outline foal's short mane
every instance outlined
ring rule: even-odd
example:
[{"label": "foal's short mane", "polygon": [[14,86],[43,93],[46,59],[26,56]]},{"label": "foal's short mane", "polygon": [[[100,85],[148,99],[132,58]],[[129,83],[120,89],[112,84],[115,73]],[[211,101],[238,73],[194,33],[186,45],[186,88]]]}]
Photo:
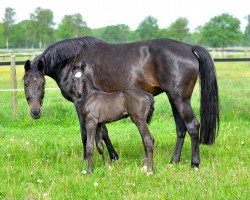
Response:
[{"label": "foal's short mane", "polygon": [[93,37],[87,36],[86,37],[82,37],[76,38],[66,39],[55,43],[50,46],[41,54],[33,61],[44,58],[45,64],[47,66],[53,67],[58,63],[70,60],[74,58],[78,55],[84,51],[84,48],[90,48],[94,46],[95,46],[96,42],[100,41],[102,41],[98,39]]}]

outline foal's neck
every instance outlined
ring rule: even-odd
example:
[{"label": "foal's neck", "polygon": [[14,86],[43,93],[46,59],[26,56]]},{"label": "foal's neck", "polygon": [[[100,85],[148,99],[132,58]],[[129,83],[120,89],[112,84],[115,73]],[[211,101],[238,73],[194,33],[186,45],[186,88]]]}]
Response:
[{"label": "foal's neck", "polygon": [[86,93],[86,99],[87,97],[87,96],[93,93],[93,92],[97,92],[98,91],[96,87],[86,78],[84,81],[84,91],[83,89],[84,93],[85,95]]}]

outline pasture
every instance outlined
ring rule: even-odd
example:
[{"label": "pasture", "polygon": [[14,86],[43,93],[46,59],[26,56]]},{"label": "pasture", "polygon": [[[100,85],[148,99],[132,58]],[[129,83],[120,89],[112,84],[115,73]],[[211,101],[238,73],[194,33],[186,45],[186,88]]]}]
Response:
[{"label": "pasture", "polygon": [[[250,63],[216,63],[220,100],[220,130],[215,145],[211,146],[201,145],[201,165],[198,171],[190,169],[190,138],[187,134],[182,153],[180,165],[169,165],[174,148],[176,137],[174,121],[166,95],[162,94],[155,98],[155,112],[151,123],[149,127],[155,139],[154,162],[154,175],[148,177],[141,172],[143,153],[143,148],[140,136],[134,124],[128,119],[113,123],[108,125],[109,135],[120,158],[116,163],[109,162],[109,166],[105,167],[100,156],[95,149],[94,156],[94,173],[90,175],[84,173],[87,164],[82,162],[82,146],[78,120],[73,105],[64,99],[58,90],[46,90],[41,119],[37,120],[31,119],[28,106],[23,92],[18,92],[18,116],[13,118],[11,110],[11,92],[0,92],[0,199],[246,199],[250,194],[250,175],[249,171],[250,165],[250,145],[249,141],[250,129]],[[11,88],[9,67],[0,67],[0,88]],[[199,84],[196,85],[192,98],[192,105],[197,116],[199,119]],[[18,88],[22,88],[23,66],[17,66]],[[46,88],[57,87],[52,79],[46,78]]]}]

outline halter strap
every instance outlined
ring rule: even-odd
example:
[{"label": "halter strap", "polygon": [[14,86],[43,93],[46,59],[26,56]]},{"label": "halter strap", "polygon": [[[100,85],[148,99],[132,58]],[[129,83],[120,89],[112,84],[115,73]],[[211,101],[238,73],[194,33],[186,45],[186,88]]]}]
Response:
[{"label": "halter strap", "polygon": [[26,97],[26,98],[28,102],[32,99],[33,99],[37,100],[38,98],[39,97],[33,95],[31,96]]}]

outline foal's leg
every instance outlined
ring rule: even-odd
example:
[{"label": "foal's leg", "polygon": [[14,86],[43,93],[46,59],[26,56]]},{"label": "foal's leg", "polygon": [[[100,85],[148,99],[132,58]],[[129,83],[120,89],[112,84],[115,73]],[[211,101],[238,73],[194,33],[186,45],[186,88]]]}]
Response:
[{"label": "foal's leg", "polygon": [[88,172],[91,173],[92,173],[93,169],[93,157],[92,159],[93,155],[94,140],[95,136],[97,127],[97,123],[95,121],[91,120],[86,120],[86,125],[87,137],[86,150],[88,165]]},{"label": "foal's leg", "polygon": [[146,123],[146,120],[141,121],[143,120],[134,119],[131,117],[132,120],[136,125],[137,126],[142,138],[143,146],[144,144],[144,149],[146,149],[146,151],[145,155],[147,156],[146,161],[146,167],[147,167],[146,171],[148,175],[154,174],[153,173],[153,155],[154,139],[149,130]]},{"label": "foal's leg", "polygon": [[200,160],[199,143],[199,129],[200,125],[194,114],[190,104],[190,100],[185,100],[187,101],[177,101],[173,102],[181,117],[185,124],[189,134],[191,138],[191,143],[192,155],[191,166],[194,167],[199,167]]},{"label": "foal's leg", "polygon": [[172,162],[178,163],[180,162],[180,158],[183,145],[186,133],[186,126],[183,121],[178,112],[174,104],[175,103],[170,102],[172,109],[176,125],[176,128],[177,138],[174,153],[173,155],[170,163],[174,163]]},{"label": "foal's leg", "polygon": [[85,126],[85,122],[84,118],[81,113],[81,108],[82,110],[81,105],[80,107],[78,103],[74,103],[76,111],[77,111],[79,121],[81,133],[81,137],[83,146],[83,160],[86,160],[87,159],[86,148],[86,143],[87,139]]},{"label": "foal's leg", "polygon": [[[83,147],[83,159],[85,160],[87,159],[86,148],[86,142],[87,140],[86,135],[85,120],[81,112],[82,107],[78,105],[77,101],[76,103],[74,103],[76,111],[77,111],[79,121],[81,130],[81,136]],[[111,160],[118,160],[118,155],[115,150],[112,144],[108,135],[108,131],[105,125],[101,125],[103,126],[103,131],[102,136],[105,143],[107,147]]]},{"label": "foal's leg", "polygon": [[98,151],[102,157],[102,158],[104,162],[105,165],[107,160],[104,152],[104,149],[102,137],[102,132],[101,128],[102,129],[101,125],[98,125],[97,128],[96,136],[95,138],[96,142],[96,146]]}]

